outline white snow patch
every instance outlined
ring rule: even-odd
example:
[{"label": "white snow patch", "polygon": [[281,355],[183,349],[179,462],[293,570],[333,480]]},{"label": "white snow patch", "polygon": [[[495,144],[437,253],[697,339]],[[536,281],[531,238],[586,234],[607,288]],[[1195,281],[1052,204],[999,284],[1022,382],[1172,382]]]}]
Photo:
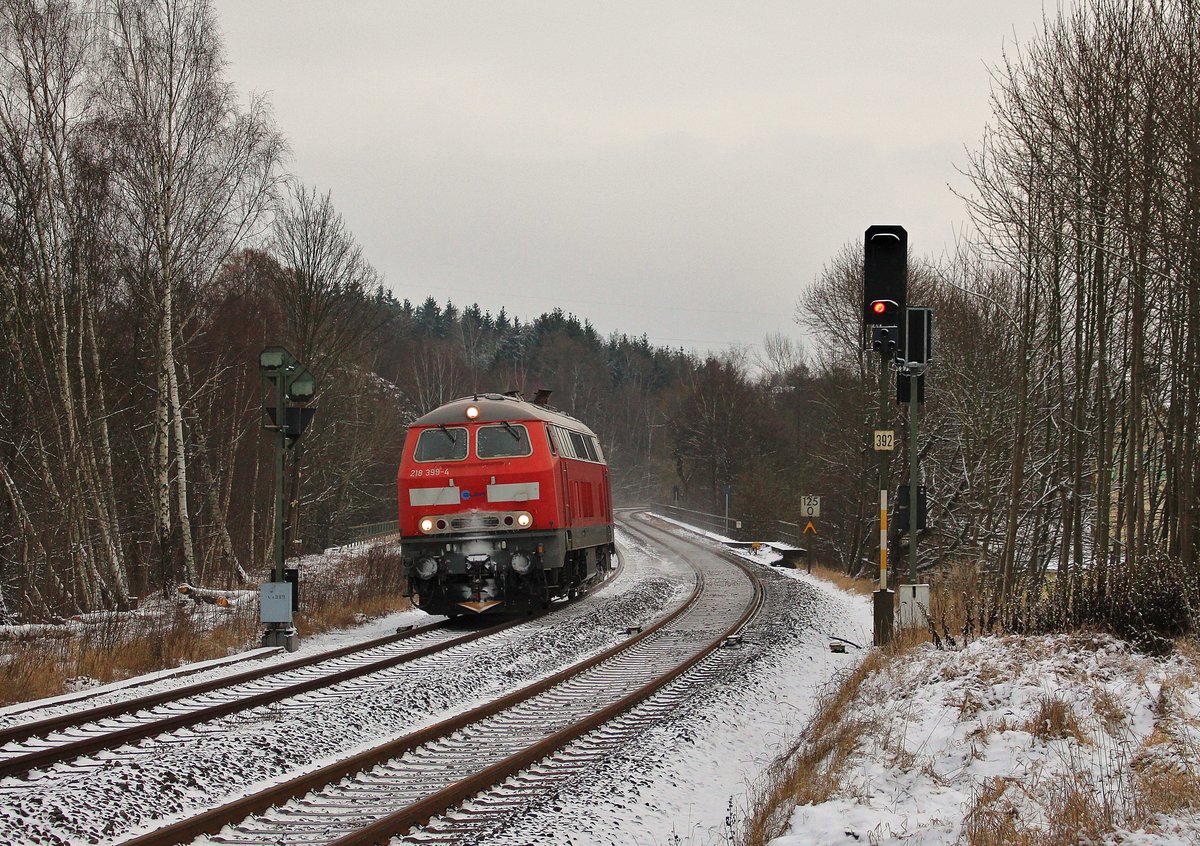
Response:
[{"label": "white snow patch", "polygon": [[[856,762],[842,780],[842,790],[827,802],[795,808],[787,835],[773,840],[771,846],[813,846],[821,844],[942,844],[965,839],[965,817],[983,795],[993,798],[985,809],[1023,830],[1046,832],[1061,822],[1065,796],[1111,806],[1116,830],[1105,836],[1104,843],[1200,844],[1200,808],[1148,818],[1139,773],[1196,774],[1200,760],[1200,696],[1195,663],[1181,655],[1160,659],[1134,653],[1122,642],[1103,636],[1056,635],[1036,637],[990,637],[976,640],[960,652],[939,651],[926,644],[867,678],[847,711],[863,723]],[[1076,843],[1087,833],[1066,831],[1064,837]]]}]

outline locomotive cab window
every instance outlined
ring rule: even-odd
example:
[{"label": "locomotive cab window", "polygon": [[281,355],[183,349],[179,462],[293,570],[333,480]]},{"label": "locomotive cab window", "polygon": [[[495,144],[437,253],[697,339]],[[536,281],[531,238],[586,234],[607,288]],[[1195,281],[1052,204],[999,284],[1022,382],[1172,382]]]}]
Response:
[{"label": "locomotive cab window", "polygon": [[425,430],[420,434],[414,454],[414,460],[418,462],[451,461],[465,460],[468,452],[468,433],[464,427],[452,427],[440,426],[435,428]]},{"label": "locomotive cab window", "polygon": [[525,425],[503,423],[498,425],[481,426],[476,432],[476,456],[481,459],[521,457],[532,455],[532,445]]}]

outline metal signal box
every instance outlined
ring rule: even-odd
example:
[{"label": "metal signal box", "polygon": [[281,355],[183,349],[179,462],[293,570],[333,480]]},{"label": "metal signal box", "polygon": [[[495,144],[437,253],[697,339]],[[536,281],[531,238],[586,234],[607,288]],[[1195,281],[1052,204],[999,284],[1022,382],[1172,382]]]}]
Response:
[{"label": "metal signal box", "polygon": [[927,365],[932,359],[932,308],[907,308],[907,330],[905,334],[905,350],[904,357],[908,365]]}]

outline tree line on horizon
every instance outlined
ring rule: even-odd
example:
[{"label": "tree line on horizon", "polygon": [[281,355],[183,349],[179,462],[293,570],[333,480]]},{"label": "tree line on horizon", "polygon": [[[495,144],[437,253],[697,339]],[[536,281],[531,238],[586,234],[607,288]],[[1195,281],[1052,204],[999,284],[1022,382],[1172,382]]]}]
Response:
[{"label": "tree line on horizon", "polygon": [[[618,503],[668,501],[719,514],[726,491],[747,532],[766,537],[797,517],[800,494],[822,495],[819,558],[851,576],[877,573],[875,456],[868,442],[877,408],[876,367],[861,330],[862,246],[857,237],[829,261],[795,306],[810,343],[768,336],[759,349],[700,355],[619,333],[603,336],[586,320],[558,309],[531,319],[391,293],[326,194],[284,174],[288,147],[262,99],[239,100],[227,78],[214,9],[208,0],[13,0],[0,6],[0,577],[0,622],[27,621],[104,608],[120,609],[177,584],[252,584],[273,556],[273,446],[261,428],[266,386],[257,372],[258,352],[282,343],[316,375],[318,415],[289,457],[288,554],[316,551],[345,540],[352,525],[395,518],[395,471],[407,423],[438,404],[472,392],[553,389],[552,404],[595,428],[605,446]],[[1083,625],[1186,631],[1200,595],[1200,106],[1200,34],[1194,2],[1091,1],[1049,19],[1039,38],[1013,49],[995,73],[992,120],[964,168],[978,236],[948,261],[912,257],[909,303],[934,308],[936,341],[922,423],[921,462],[931,501],[920,557],[925,573],[966,566],[984,572],[991,619],[1012,630]],[[901,537],[892,534],[892,560],[903,569]],[[891,417],[902,432],[906,410],[890,404]]]}]

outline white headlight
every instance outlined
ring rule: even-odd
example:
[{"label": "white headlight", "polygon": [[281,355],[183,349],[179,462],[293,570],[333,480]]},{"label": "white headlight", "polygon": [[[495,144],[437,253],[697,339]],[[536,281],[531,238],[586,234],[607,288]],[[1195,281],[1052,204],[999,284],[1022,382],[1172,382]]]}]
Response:
[{"label": "white headlight", "polygon": [[516,516],[517,525],[522,528],[528,528],[532,523],[532,515],[527,512],[521,512]]},{"label": "white headlight", "polygon": [[527,555],[523,553],[515,553],[511,559],[511,568],[517,573],[522,575],[528,573],[532,564],[531,558]]},{"label": "white headlight", "polygon": [[434,523],[433,519],[427,517],[421,519],[419,522],[419,527],[421,531],[427,533],[433,531],[434,527]]}]

